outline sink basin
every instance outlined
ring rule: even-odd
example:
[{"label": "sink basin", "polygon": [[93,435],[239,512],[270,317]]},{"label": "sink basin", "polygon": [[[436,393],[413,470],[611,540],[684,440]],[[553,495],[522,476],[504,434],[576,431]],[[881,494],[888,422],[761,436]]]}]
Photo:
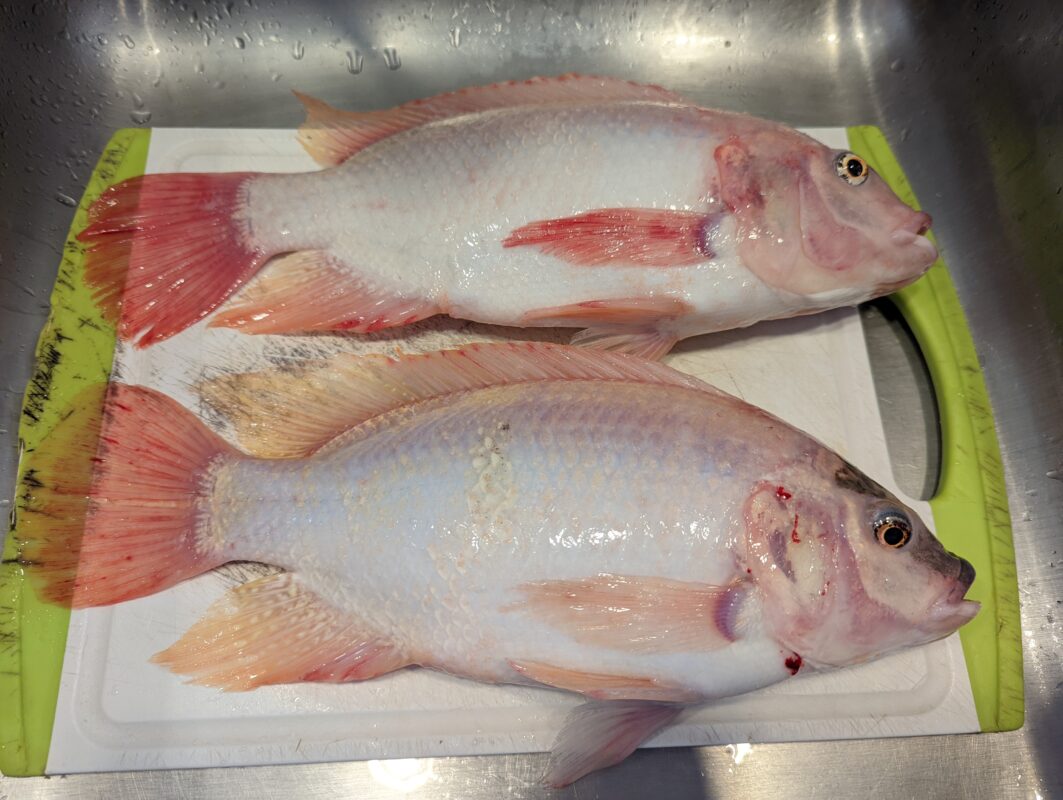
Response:
[{"label": "sink basin", "polygon": [[[0,396],[0,488],[13,486],[21,401],[73,209],[101,149],[115,129],[128,126],[294,128],[303,118],[293,87],[348,109],[372,109],[474,84],[572,71],[606,74],[665,85],[704,105],[749,112],[800,126],[875,124],[883,129],[933,223],[983,365],[1005,466],[1023,606],[1027,712],[1025,728],[1013,733],[639,752],[618,768],[587,778],[569,793],[591,796],[740,797],[789,796],[1048,797],[1062,791],[1063,685],[1061,512],[1063,508],[1063,269],[1063,192],[1063,50],[1055,4],[984,5],[977,14],[912,2],[527,3],[387,2],[126,2],[8,4],[0,13],[5,45],[0,56],[0,353],[4,367]],[[0,795],[12,797],[167,794],[290,796],[335,791],[359,797],[392,797],[415,789],[423,796],[536,796],[545,756],[530,755],[77,776],[62,780],[0,778]],[[914,493],[932,491],[938,458],[929,386],[901,322],[881,304],[864,313],[896,475]]]}]

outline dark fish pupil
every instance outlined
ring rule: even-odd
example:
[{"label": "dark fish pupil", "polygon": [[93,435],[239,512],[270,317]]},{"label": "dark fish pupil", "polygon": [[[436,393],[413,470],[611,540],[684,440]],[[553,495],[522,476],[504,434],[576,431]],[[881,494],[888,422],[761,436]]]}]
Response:
[{"label": "dark fish pupil", "polygon": [[846,168],[849,174],[853,177],[860,177],[863,172],[863,165],[857,159],[849,159],[846,165]]},{"label": "dark fish pupil", "polygon": [[903,542],[905,534],[903,530],[896,526],[889,526],[883,534],[883,540],[887,545],[894,546],[898,546]]}]

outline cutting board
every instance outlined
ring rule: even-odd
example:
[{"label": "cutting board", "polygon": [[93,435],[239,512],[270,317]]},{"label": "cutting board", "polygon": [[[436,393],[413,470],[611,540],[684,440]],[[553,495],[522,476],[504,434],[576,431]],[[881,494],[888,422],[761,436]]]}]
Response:
[{"label": "cutting board", "polygon": [[[62,666],[51,719],[47,690],[24,691],[33,680],[23,675],[23,771],[49,773],[521,752],[547,750],[577,697],[543,689],[486,686],[425,670],[406,670],[361,684],[268,686],[243,694],[187,685],[180,678],[148,662],[151,655],[171,644],[216,598],[250,573],[229,568],[210,573],[153,596],[115,606],[72,612],[62,645],[52,649]],[[646,746],[692,745],[969,732],[1000,727],[1000,663],[993,664],[995,694],[984,689],[986,668],[956,634],[944,640],[848,670],[800,676],[762,691],[692,710]],[[856,310],[848,309],[687,340],[665,362],[764,408],[820,439],[902,498],[934,529],[941,510],[903,495],[893,480],[861,325]],[[120,341],[114,349],[112,378],[165,391],[226,437],[227,422],[202,405],[190,387],[196,380],[227,372],[261,369],[344,352],[375,353],[421,352],[473,342],[521,337],[565,342],[570,331],[518,331],[440,318],[376,335],[252,336],[199,324],[153,347],[137,351]],[[238,171],[297,172],[318,168],[296,143],[293,131],[160,129],[152,130],[142,169],[146,172]],[[940,531],[945,544],[976,563],[980,585],[993,594],[1003,569],[980,564],[971,547]],[[111,179],[130,169],[148,134],[142,131],[111,156]],[[833,148],[848,149],[846,129],[807,131]],[[92,347],[105,376],[110,353],[105,335]],[[985,695],[996,697],[996,723],[986,723]],[[1011,620],[1009,608],[991,607],[980,616]],[[49,392],[42,405],[57,406],[59,392]],[[992,633],[996,652],[1014,653]],[[0,751],[6,773],[20,768]],[[50,742],[38,732],[52,721]],[[63,330],[53,317],[52,332]]]}]

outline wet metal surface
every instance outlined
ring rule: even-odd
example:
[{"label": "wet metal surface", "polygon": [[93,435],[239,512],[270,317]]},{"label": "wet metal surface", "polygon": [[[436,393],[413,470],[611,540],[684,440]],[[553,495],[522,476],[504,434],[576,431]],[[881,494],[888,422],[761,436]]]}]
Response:
[{"label": "wet metal surface", "polygon": [[[878,124],[883,128],[934,223],[985,369],[1003,454],[1019,564],[1026,669],[1027,725],[1009,734],[640,752],[616,769],[588,778],[567,794],[582,797],[858,797],[1047,798],[1063,794],[1063,644],[1059,628],[1063,607],[1063,408],[1063,269],[1063,156],[1063,49],[1057,3],[772,2],[636,3],[277,2],[245,0],[223,3],[129,0],[122,2],[10,2],[0,7],[0,351],[0,487],[13,485],[19,407],[73,207],[103,145],[116,128],[131,126],[295,127],[302,114],[288,89],[298,88],[346,108],[375,108],[467,85],[576,70],[662,83],[701,103],[773,117],[795,125]],[[470,797],[537,797],[544,756],[508,756],[0,780],[0,797]],[[896,473],[909,491],[933,485],[934,446],[927,447],[916,361],[897,348],[896,328],[871,312],[868,327]]]}]

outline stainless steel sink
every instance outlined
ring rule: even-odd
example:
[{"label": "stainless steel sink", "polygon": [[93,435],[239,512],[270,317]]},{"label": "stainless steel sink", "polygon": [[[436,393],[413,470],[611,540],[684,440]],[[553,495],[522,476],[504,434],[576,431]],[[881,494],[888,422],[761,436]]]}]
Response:
[{"label": "stainless steel sink", "polygon": [[[1059,618],[1063,616],[1063,346],[1063,229],[1063,51],[1058,3],[922,3],[884,0],[739,2],[414,2],[155,1],[67,2],[9,2],[0,9],[0,346],[4,368],[0,383],[0,493],[10,492],[16,463],[19,408],[74,202],[113,129],[131,126],[295,127],[302,113],[288,90],[295,87],[347,108],[375,108],[471,84],[570,71],[604,73],[663,84],[705,104],[773,117],[797,125],[879,124],[886,133],[934,223],[983,363],[1003,454],[1019,565],[1026,671],[1027,725],[1015,733],[830,743],[640,752],[616,769],[588,778],[567,792],[572,796],[1046,798],[1063,794],[1063,646]],[[0,796],[318,796],[393,797],[403,793],[360,763],[75,776],[64,779],[0,779]],[[908,486],[930,485],[919,392],[891,392],[919,362],[893,343],[898,326],[869,312],[877,375],[898,472],[908,471]],[[536,797],[543,756],[437,759],[418,796]]]}]

